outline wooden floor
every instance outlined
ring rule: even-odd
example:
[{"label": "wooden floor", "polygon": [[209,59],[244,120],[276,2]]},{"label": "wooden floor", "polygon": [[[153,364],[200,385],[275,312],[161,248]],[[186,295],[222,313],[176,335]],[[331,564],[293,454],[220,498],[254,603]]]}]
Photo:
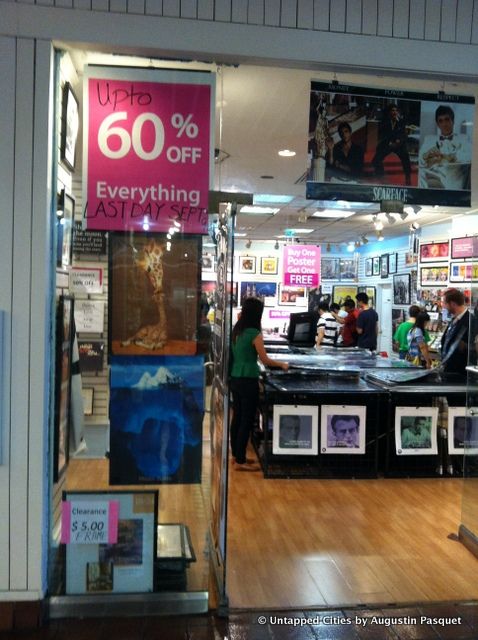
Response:
[{"label": "wooden floor", "polygon": [[[264,479],[261,473],[243,473],[230,469],[229,500],[227,585],[231,608],[275,608],[423,602],[478,599],[478,561],[458,542],[447,536],[457,533],[460,521],[463,480],[455,479],[302,480]],[[207,590],[209,579],[207,541],[209,510],[208,453],[209,443],[205,440],[203,485],[159,485],[160,522],[183,522],[189,526],[197,559],[188,570],[188,590]],[[67,489],[108,489],[108,460],[72,460],[68,470]]]},{"label": "wooden floor", "polygon": [[449,534],[456,534],[460,521],[463,481],[458,479],[300,480],[265,480],[261,474],[230,472],[227,582],[231,607],[296,607],[461,600],[478,599],[478,560],[458,542],[449,538]]}]

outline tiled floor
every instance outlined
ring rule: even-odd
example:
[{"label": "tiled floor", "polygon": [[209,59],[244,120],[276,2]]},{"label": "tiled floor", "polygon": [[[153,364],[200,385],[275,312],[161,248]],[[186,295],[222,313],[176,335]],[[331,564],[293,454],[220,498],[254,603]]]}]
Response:
[{"label": "tiled floor", "polygon": [[328,611],[299,611],[231,612],[227,618],[213,614],[178,617],[100,619],[69,619],[52,621],[37,631],[0,634],[2,640],[9,638],[21,638],[25,640],[220,640],[347,640],[355,639],[398,640],[427,640],[431,639],[476,640],[478,636],[478,602],[470,602],[376,609],[340,609]]}]

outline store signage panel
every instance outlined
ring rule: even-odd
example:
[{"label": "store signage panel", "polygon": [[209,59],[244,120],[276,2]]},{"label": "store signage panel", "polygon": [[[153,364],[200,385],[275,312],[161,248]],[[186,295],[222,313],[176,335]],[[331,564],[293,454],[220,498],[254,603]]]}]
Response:
[{"label": "store signage panel", "polygon": [[313,245],[291,245],[283,246],[283,258],[282,262],[283,268],[283,274],[282,281],[284,285],[291,286],[317,287],[320,283],[320,270],[321,266],[320,247]]},{"label": "store signage panel", "polygon": [[73,252],[76,254],[99,254],[103,255],[107,253],[106,242],[106,233],[102,231],[87,231],[82,229],[82,222],[74,222],[73,245]]},{"label": "store signage panel", "polygon": [[70,272],[70,291],[73,293],[85,294],[103,293],[103,273],[101,268],[85,268],[73,267]]},{"label": "store signage panel", "polygon": [[478,236],[476,237],[467,237],[455,238],[451,239],[451,255],[452,259],[462,259],[478,257]]},{"label": "store signage panel", "polygon": [[117,543],[119,505],[118,501],[95,501],[89,502],[62,501],[61,530],[61,542],[67,544],[112,544]]},{"label": "store signage panel", "polygon": [[84,86],[85,103],[84,114],[84,200],[87,204],[84,213],[84,222],[87,229],[152,231],[167,232],[174,220],[179,222],[182,231],[188,233],[206,233],[208,223],[208,197],[213,156],[211,116],[213,116],[214,76],[208,73],[199,73],[102,67],[87,69]]},{"label": "store signage panel", "polygon": [[473,96],[448,95],[442,92],[436,94],[318,82],[311,82],[308,141],[308,155],[310,162],[307,173],[307,198],[318,200],[342,200],[362,202],[398,201],[408,204],[471,206],[471,169],[475,100]]}]

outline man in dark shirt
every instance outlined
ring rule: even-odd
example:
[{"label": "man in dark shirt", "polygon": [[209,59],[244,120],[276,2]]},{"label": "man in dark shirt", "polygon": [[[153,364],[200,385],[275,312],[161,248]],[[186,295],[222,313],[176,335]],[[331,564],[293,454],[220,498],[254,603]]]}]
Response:
[{"label": "man in dark shirt", "polygon": [[[441,357],[443,369],[445,373],[456,373],[465,374],[467,364],[470,359],[470,365],[476,363],[476,352],[475,339],[477,334],[476,327],[476,322],[466,307],[464,294],[459,289],[449,289],[444,293],[443,304],[452,317],[442,338],[441,345]],[[471,329],[471,338],[473,342],[472,350],[469,354],[470,333]]]},{"label": "man in dark shirt", "polygon": [[376,148],[376,152],[372,162],[374,166],[376,175],[380,176],[384,174],[384,168],[383,161],[389,154],[393,153],[400,159],[404,172],[406,185],[411,185],[411,165],[407,145],[407,132],[405,120],[401,116],[397,105],[393,104],[389,104],[379,130],[379,140]]},{"label": "man in dark shirt", "polygon": [[365,292],[361,292],[356,295],[357,305],[360,310],[360,312],[356,322],[356,328],[358,335],[357,347],[364,348],[374,351],[377,349],[378,319],[378,315],[376,311],[368,306],[369,298]]}]

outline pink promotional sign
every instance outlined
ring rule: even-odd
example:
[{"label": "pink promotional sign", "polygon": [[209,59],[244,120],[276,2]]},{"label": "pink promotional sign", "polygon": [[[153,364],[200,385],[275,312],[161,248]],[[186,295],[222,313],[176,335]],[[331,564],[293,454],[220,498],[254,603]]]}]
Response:
[{"label": "pink promotional sign", "polygon": [[119,501],[94,501],[90,503],[82,501],[63,501],[61,515],[61,533],[60,542],[66,544],[113,544],[117,543],[119,512]]},{"label": "pink promotional sign", "polygon": [[84,193],[87,204],[84,212],[85,228],[95,230],[127,230],[165,232],[177,221],[184,233],[205,233],[209,219],[207,214],[211,159],[211,103],[213,95],[213,74],[101,68],[88,70],[85,81],[84,156]]},{"label": "pink promotional sign", "polygon": [[320,247],[313,245],[296,245],[285,245],[283,248],[283,258],[282,262],[283,268],[283,284],[293,286],[317,287],[320,283]]}]

